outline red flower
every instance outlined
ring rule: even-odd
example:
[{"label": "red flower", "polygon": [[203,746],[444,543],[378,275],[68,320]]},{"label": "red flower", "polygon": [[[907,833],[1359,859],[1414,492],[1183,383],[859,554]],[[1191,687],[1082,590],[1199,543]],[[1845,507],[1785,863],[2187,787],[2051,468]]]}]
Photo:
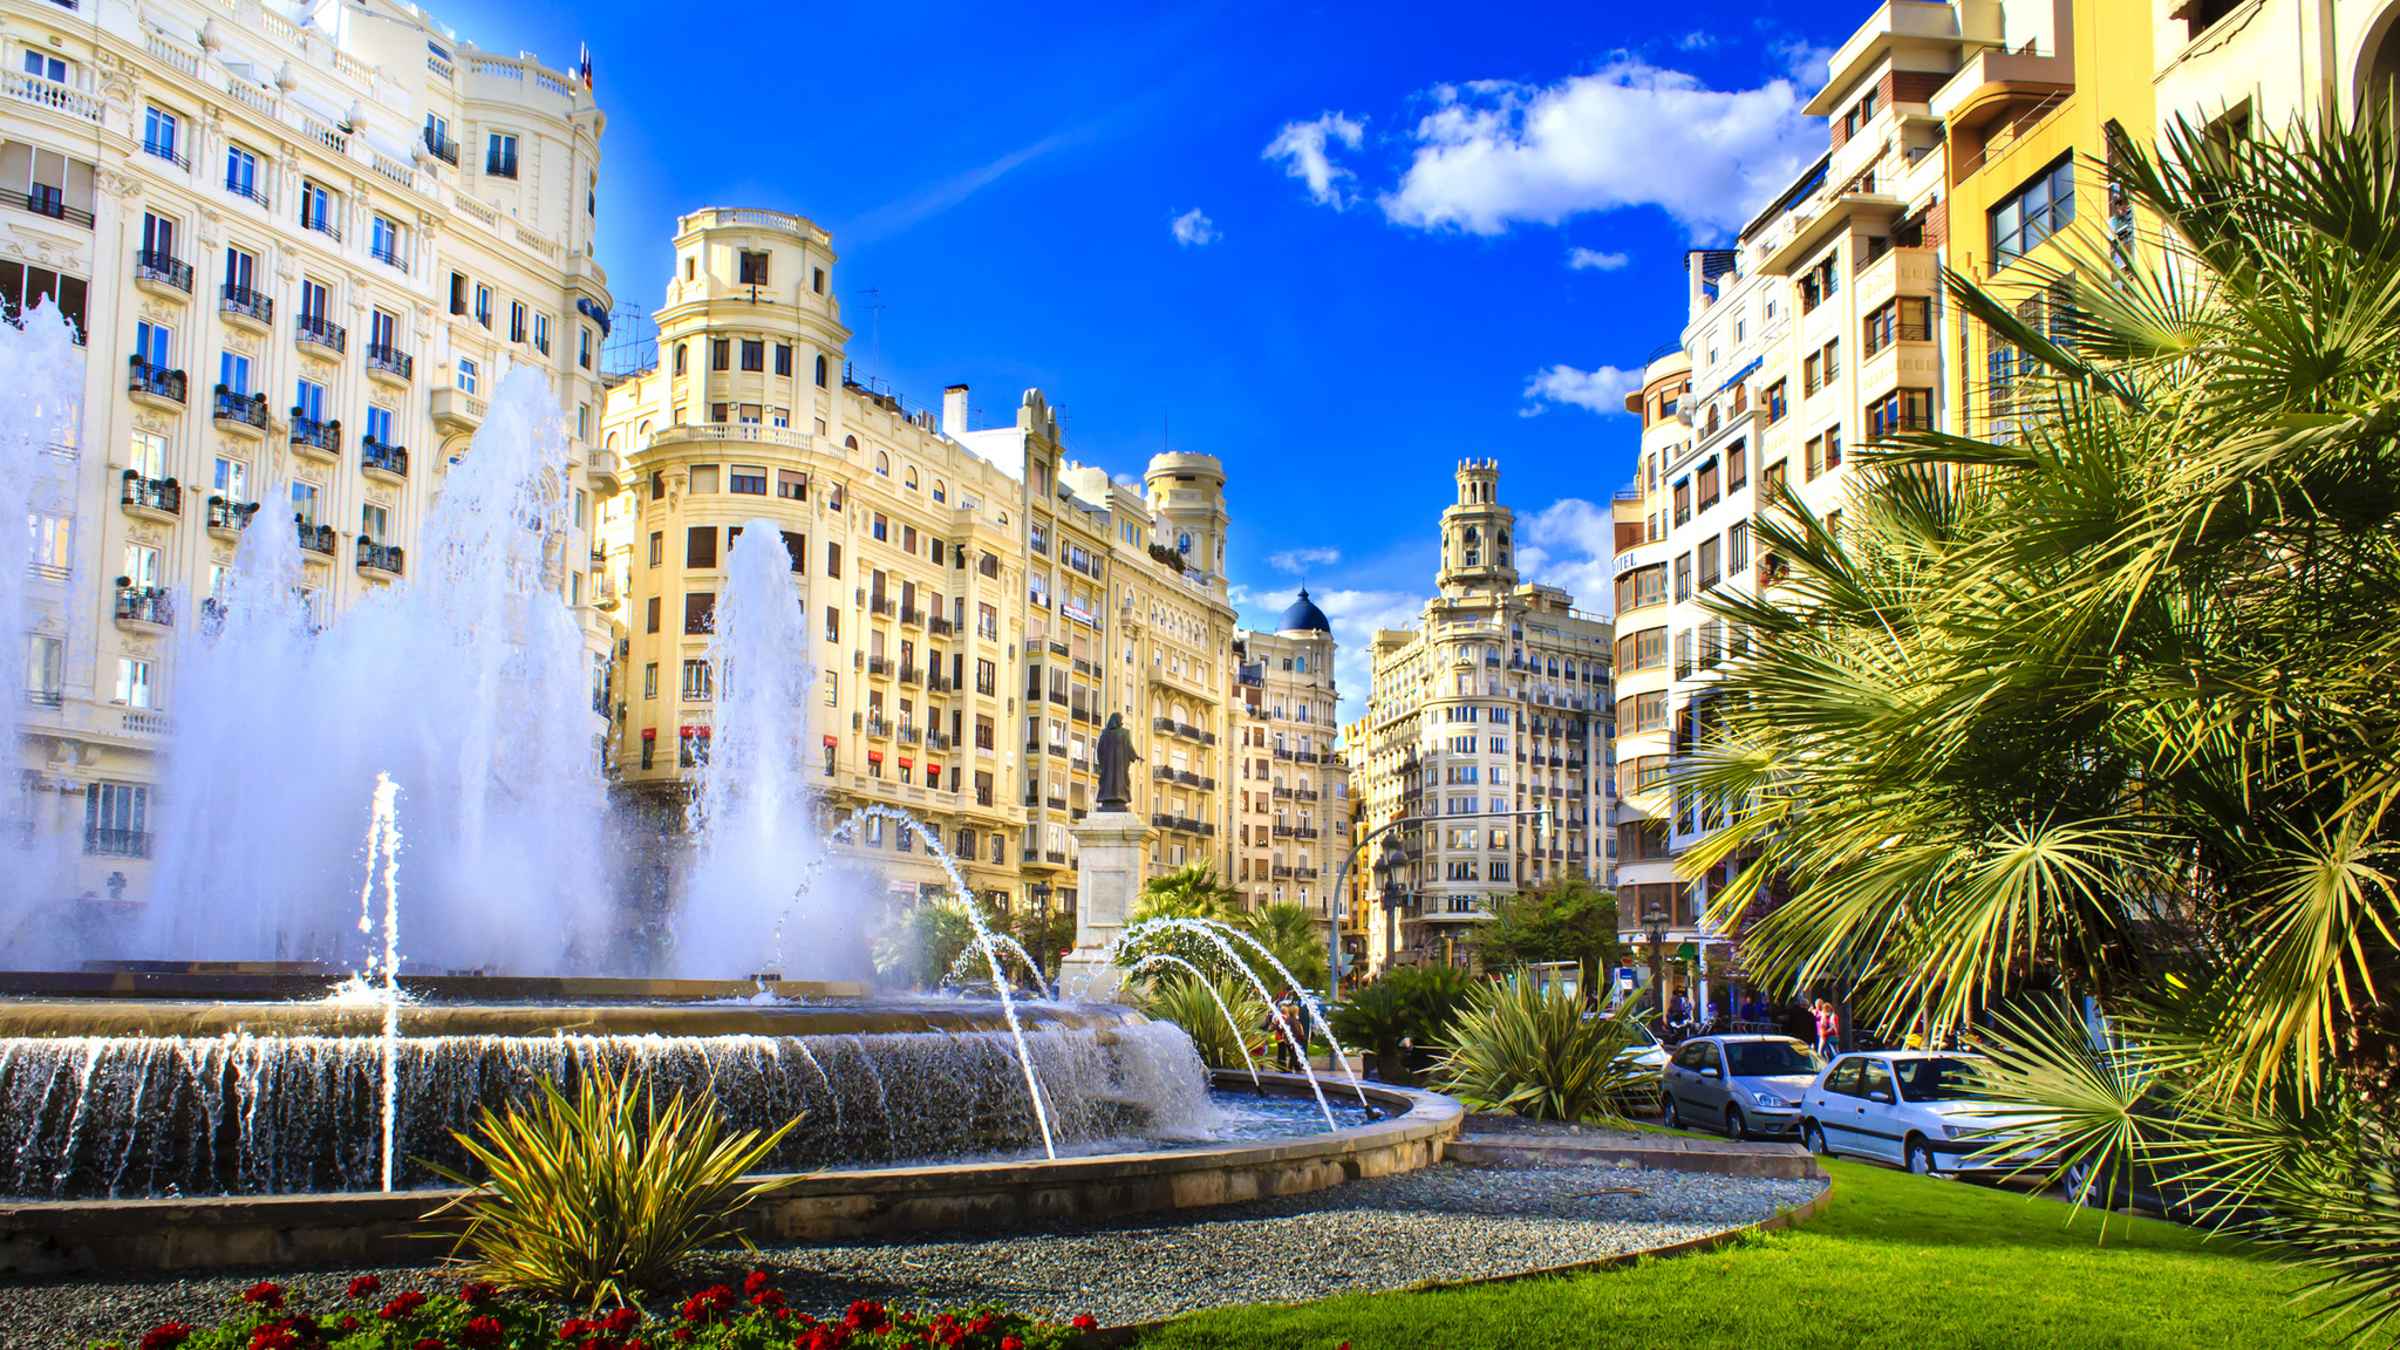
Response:
[{"label": "red flower", "polygon": [[469,1320],[460,1333],[461,1344],[471,1350],[483,1350],[487,1347],[499,1347],[503,1345],[506,1333],[503,1325],[498,1318],[490,1315],[481,1315]]},{"label": "red flower", "polygon": [[356,1331],[362,1325],[354,1315],[345,1315],[337,1325],[338,1330],[345,1333]]},{"label": "red flower", "polygon": [[156,1326],[144,1335],[138,1345],[138,1350],[173,1350],[184,1343],[197,1330],[193,1325],[178,1321],[169,1321]]},{"label": "red flower", "polygon": [[283,1287],[271,1281],[261,1281],[246,1289],[241,1296],[244,1302],[263,1305],[271,1309],[280,1307],[284,1297]]},{"label": "red flower", "polygon": [[1094,1317],[1088,1314],[1079,1314],[1072,1319],[1070,1324],[1073,1329],[1083,1332],[1097,1331],[1099,1325]]},{"label": "red flower", "polygon": [[671,1339],[679,1343],[691,1342],[694,1338],[693,1333],[687,1328],[677,1328],[671,1334]]},{"label": "red flower", "polygon": [[385,1321],[395,1321],[408,1317],[427,1302],[427,1295],[416,1289],[403,1292],[387,1303],[379,1312],[379,1316]]},{"label": "red flower", "polygon": [[301,1343],[299,1339],[284,1323],[271,1323],[256,1329],[248,1343],[248,1350],[297,1350]]},{"label": "red flower", "polygon": [[439,1337],[421,1337],[413,1343],[412,1350],[447,1350],[445,1343]]},{"label": "red flower", "polygon": [[771,1278],[765,1271],[755,1269],[744,1278],[743,1291],[746,1295],[754,1297],[772,1284]]},{"label": "red flower", "polygon": [[496,1285],[488,1282],[468,1282],[462,1285],[459,1295],[460,1301],[470,1306],[479,1305],[494,1296],[497,1291]]},{"label": "red flower", "polygon": [[638,1309],[630,1306],[621,1306],[599,1322],[598,1328],[612,1335],[621,1336],[639,1325],[642,1315]]},{"label": "red flower", "polygon": [[355,1277],[349,1282],[347,1288],[347,1297],[353,1300],[360,1300],[373,1296],[381,1290],[380,1280],[372,1274]]},{"label": "red flower", "polygon": [[1003,1336],[998,1350],[1024,1350],[1024,1343],[1022,1339],[1014,1334]]}]

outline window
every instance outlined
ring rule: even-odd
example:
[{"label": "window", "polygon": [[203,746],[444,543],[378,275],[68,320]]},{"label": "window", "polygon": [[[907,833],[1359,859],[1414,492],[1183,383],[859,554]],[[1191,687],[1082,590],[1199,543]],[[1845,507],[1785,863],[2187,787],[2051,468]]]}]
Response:
[{"label": "window", "polygon": [[477,394],[479,384],[479,371],[476,361],[462,357],[457,363],[456,376],[456,385],[461,392],[471,395]]},{"label": "window", "polygon": [[653,596],[646,601],[646,632],[654,634],[661,632],[662,606],[661,597]]},{"label": "window", "polygon": [[1726,536],[1726,564],[1729,571],[1737,575],[1747,570],[1749,563],[1751,527],[1746,520],[1732,525]]},{"label": "window", "polygon": [[388,541],[390,531],[389,510],[383,506],[371,503],[362,505],[361,532],[369,541],[380,544]]},{"label": "window", "polygon": [[1765,390],[1763,404],[1767,424],[1772,425],[1781,420],[1787,411],[1788,403],[1787,381],[1779,378]]},{"label": "window", "polygon": [[687,702],[702,702],[711,700],[713,696],[713,678],[711,666],[705,659],[685,659],[682,664],[681,699]]},{"label": "window", "polygon": [[147,153],[183,165],[187,163],[178,152],[179,119],[171,112],[152,106],[145,111],[143,147]]},{"label": "window", "polygon": [[[14,261],[0,260],[0,312],[13,317],[38,301],[57,305],[79,334],[89,333],[85,321],[89,286],[83,278],[62,275],[55,271]],[[48,207],[34,207],[52,215],[64,208],[54,199]],[[54,191],[36,183],[34,192]]]},{"label": "window", "polygon": [[704,635],[714,632],[713,614],[714,592],[688,592],[685,598],[685,615],[684,632],[688,635]]},{"label": "window", "polygon": [[295,481],[290,486],[290,495],[295,520],[298,524],[313,527],[319,524],[321,519],[321,494],[317,485]]},{"label": "window", "polygon": [[673,374],[680,376],[687,373],[688,353],[688,343],[678,343],[673,354]]},{"label": "window", "polygon": [[313,423],[323,421],[326,390],[323,385],[307,379],[298,379],[295,386],[294,416]]},{"label": "window", "polygon": [[1906,430],[1921,430],[1929,427],[1931,391],[1927,389],[1903,389],[1892,392],[1869,406],[1869,427],[1871,438],[1882,439]]},{"label": "window", "polygon": [[372,257],[389,265],[405,270],[407,263],[401,252],[402,246],[401,228],[398,223],[382,215],[372,217],[370,232],[370,253]]},{"label": "window", "polygon": [[768,269],[769,255],[762,251],[741,250],[738,256],[738,281],[742,284],[768,284]]},{"label": "window", "polygon": [[229,145],[227,151],[225,185],[228,190],[243,197],[262,202],[264,199],[258,188],[258,162],[254,153],[238,145]]},{"label": "window", "polygon": [[819,387],[826,387],[828,383],[828,359],[821,354],[814,357],[814,383]]},{"label": "window", "polygon": [[759,372],[764,370],[764,342],[760,339],[742,339],[741,344],[741,370],[748,372]]},{"label": "window", "polygon": [[788,377],[792,372],[792,348],[790,344],[778,343],[775,347],[774,373],[779,376]]},{"label": "window", "polygon": [[767,470],[762,466],[749,466],[735,465],[729,471],[729,491],[734,494],[767,495]]},{"label": "window", "polygon": [[24,52],[22,66],[24,73],[49,82],[62,84],[67,82],[68,67],[65,59],[38,51],[29,49]]},{"label": "window", "polygon": [[335,225],[331,193],[325,186],[305,179],[300,189],[299,210],[299,221],[306,228],[338,238],[339,232]]},{"label": "window", "polygon": [[494,132],[488,137],[485,170],[486,175],[514,179],[518,176],[518,138],[514,134]]},{"label": "window", "polygon": [[696,526],[687,529],[687,554],[685,567],[693,569],[714,569],[717,564],[717,532],[714,526]]},{"label": "window", "polygon": [[529,335],[529,313],[526,306],[521,302],[511,300],[509,307],[508,339],[514,343],[525,343]]},{"label": "window", "polygon": [[1692,577],[1692,555],[1687,552],[1674,559],[1674,598],[1678,603],[1690,600],[1693,594]]},{"label": "window", "polygon": [[548,355],[551,349],[550,330],[550,315],[536,312],[532,319],[532,345],[544,355]]},{"label": "window", "polygon": [[86,790],[86,831],[84,852],[88,855],[131,857],[148,857],[149,847],[147,824],[147,789],[144,785],[96,782]]},{"label": "window", "polygon": [[711,368],[716,371],[726,371],[730,369],[731,343],[729,339],[711,339]]},{"label": "window", "polygon": [[2074,166],[2071,153],[2060,158],[1990,210],[1992,265],[2003,268],[2072,222],[2074,215]]}]

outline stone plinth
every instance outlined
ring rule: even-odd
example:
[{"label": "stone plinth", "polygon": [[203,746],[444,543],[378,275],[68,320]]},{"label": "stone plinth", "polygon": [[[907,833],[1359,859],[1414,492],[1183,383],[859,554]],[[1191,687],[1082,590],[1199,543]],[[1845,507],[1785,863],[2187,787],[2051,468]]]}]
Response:
[{"label": "stone plinth", "polygon": [[1101,1000],[1113,999],[1124,974],[1109,958],[1109,950],[1124,928],[1128,913],[1144,882],[1146,845],[1153,828],[1137,817],[1122,810],[1095,812],[1071,828],[1079,846],[1077,927],[1074,947],[1061,964],[1060,987],[1068,997]]}]

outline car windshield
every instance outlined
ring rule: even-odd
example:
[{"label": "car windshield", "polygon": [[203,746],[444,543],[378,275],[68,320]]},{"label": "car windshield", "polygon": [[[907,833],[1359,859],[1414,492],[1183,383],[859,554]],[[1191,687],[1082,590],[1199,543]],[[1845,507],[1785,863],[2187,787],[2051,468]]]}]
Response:
[{"label": "car windshield", "polygon": [[1821,1062],[1809,1049],[1794,1040],[1726,1042],[1723,1047],[1732,1077],[1755,1077],[1815,1075],[1821,1067]]},{"label": "car windshield", "polygon": [[1904,1099],[1914,1102],[1969,1100],[1981,1095],[1980,1066],[1973,1060],[1942,1057],[1899,1061],[1893,1065]]}]

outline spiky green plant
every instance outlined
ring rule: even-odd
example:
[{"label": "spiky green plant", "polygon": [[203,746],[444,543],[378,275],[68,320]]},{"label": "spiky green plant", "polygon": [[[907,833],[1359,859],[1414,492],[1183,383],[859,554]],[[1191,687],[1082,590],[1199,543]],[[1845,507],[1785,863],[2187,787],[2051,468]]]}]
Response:
[{"label": "spiky green plant", "polygon": [[463,1216],[451,1257],[479,1279],[597,1307],[604,1302],[627,1303],[664,1281],[676,1263],[695,1250],[733,1240],[747,1250],[751,1242],[733,1220],[754,1201],[791,1185],[796,1176],[749,1177],[800,1121],[798,1116],[771,1131],[729,1133],[712,1100],[675,1094],[661,1104],[647,1080],[598,1067],[581,1076],[571,1097],[544,1079],[533,1102],[480,1110],[473,1131],[452,1133],[481,1175],[428,1163],[432,1171],[465,1190],[426,1217]]},{"label": "spiky green plant", "polygon": [[1200,862],[1150,879],[1136,898],[1129,917],[1134,924],[1151,918],[1196,918],[1237,924],[1242,918],[1241,894],[1223,882],[1208,863]]},{"label": "spiky green plant", "polygon": [[[1986,285],[1952,275],[1949,294],[1973,324],[2020,355],[2013,415],[1979,434],[1914,433],[1859,455],[1840,533],[1788,498],[1758,521],[1759,548],[1786,569],[1784,587],[1716,606],[1744,637],[1701,721],[1705,738],[1677,785],[1726,822],[1684,865],[1741,865],[1711,904],[1712,925],[1745,932],[1745,964],[1776,985],[1844,984],[1868,1021],[1986,1030],[1995,1088],[2026,1112],[2058,1168],[2176,1178],[2194,1205],[2319,1267],[2326,1306],[2387,1335],[2400,1315],[2400,1155],[2394,1154],[2400,955],[2400,393],[2400,161],[2387,120],[2230,141],[2178,126],[2157,151],[2121,138],[2086,181],[2110,175],[2158,229],[2143,249],[2164,264],[2120,269],[2097,237],[2069,242],[2056,266],[2020,259]],[[2049,296],[2031,315],[2013,304],[2031,288]]]},{"label": "spiky green plant", "polygon": [[[1224,976],[1206,984],[1188,973],[1161,975],[1144,983],[1139,1007],[1151,1018],[1174,1023],[1190,1036],[1204,1063],[1217,1068],[1240,1069],[1262,1055],[1271,1060],[1266,1005],[1258,999],[1252,985],[1236,976]],[[1244,1059],[1245,1046],[1251,1059]]]},{"label": "spiky green plant", "polygon": [[1353,992],[1331,1015],[1334,1032],[1347,1044],[1373,1050],[1378,1075],[1387,1081],[1406,1084],[1414,1080],[1402,1043],[1429,1051],[1473,993],[1477,982],[1463,971],[1449,966],[1401,966],[1387,970],[1381,977]]},{"label": "spiky green plant", "polygon": [[1480,1109],[1506,1111],[1533,1119],[1624,1124],[1626,1104],[1650,1094],[1656,1077],[1623,1054],[1635,1042],[1636,1027],[1628,1010],[1587,1016],[1581,999],[1556,986],[1522,980],[1481,986],[1441,1036],[1442,1055],[1433,1072],[1436,1087]]}]

